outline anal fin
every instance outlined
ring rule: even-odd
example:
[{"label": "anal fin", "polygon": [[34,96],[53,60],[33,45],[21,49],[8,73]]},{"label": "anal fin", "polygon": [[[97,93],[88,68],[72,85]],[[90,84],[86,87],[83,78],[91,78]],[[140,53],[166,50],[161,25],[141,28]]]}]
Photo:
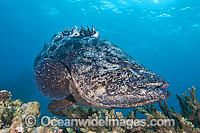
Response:
[{"label": "anal fin", "polygon": [[54,112],[66,110],[70,108],[74,105],[75,105],[75,102],[72,96],[70,95],[65,99],[55,101],[57,100],[53,100],[53,101],[49,103],[48,108],[48,109],[51,113],[52,110]]}]

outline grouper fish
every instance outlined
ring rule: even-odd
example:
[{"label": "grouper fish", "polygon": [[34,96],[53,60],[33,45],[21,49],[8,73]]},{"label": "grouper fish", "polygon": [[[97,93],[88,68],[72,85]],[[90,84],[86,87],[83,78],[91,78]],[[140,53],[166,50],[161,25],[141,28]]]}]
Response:
[{"label": "grouper fish", "polygon": [[79,30],[75,25],[75,28],[65,30],[53,36],[53,37],[49,44],[45,44],[41,52],[37,56],[34,63],[34,76],[37,87],[43,95],[52,99],[48,106],[48,110],[53,111],[58,111],[67,109],[76,104],[82,106],[98,108],[104,108],[108,109],[113,108],[129,108],[147,105],[164,100],[170,97],[170,93],[166,88],[168,87],[169,83],[160,76],[146,68],[116,45],[106,40],[99,37],[99,32],[92,27],[91,29],[82,27]]}]

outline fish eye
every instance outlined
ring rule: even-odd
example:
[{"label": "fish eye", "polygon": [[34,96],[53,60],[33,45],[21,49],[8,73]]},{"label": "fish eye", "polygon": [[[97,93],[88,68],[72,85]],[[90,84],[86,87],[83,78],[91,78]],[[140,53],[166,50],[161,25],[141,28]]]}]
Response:
[{"label": "fish eye", "polygon": [[123,67],[127,68],[125,67],[129,66],[125,63],[123,65]]},{"label": "fish eye", "polygon": [[126,63],[124,63],[121,65],[122,69],[126,70],[130,67],[128,67],[128,63],[124,62]]}]

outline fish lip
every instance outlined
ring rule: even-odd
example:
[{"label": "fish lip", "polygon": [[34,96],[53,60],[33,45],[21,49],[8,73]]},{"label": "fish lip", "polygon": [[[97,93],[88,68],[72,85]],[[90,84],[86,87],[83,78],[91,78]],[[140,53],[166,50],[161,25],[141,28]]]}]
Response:
[{"label": "fish lip", "polygon": [[165,88],[169,87],[169,83],[165,83],[159,88]]},{"label": "fish lip", "polygon": [[168,99],[171,95],[170,91],[166,89],[169,87],[169,83],[168,82],[164,82],[166,83],[162,83],[164,84],[160,87],[159,88],[165,96],[165,99],[164,100]]}]

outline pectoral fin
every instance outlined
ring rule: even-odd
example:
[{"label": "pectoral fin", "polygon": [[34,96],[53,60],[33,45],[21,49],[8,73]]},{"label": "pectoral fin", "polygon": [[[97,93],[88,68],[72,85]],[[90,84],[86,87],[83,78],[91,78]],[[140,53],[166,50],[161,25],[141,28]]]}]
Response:
[{"label": "pectoral fin", "polygon": [[40,62],[35,69],[35,78],[36,84],[38,88],[45,96],[55,100],[59,100],[64,99],[70,94],[69,90],[70,84],[70,79],[71,77],[67,69],[62,63],[55,60],[49,59],[45,59]]}]

